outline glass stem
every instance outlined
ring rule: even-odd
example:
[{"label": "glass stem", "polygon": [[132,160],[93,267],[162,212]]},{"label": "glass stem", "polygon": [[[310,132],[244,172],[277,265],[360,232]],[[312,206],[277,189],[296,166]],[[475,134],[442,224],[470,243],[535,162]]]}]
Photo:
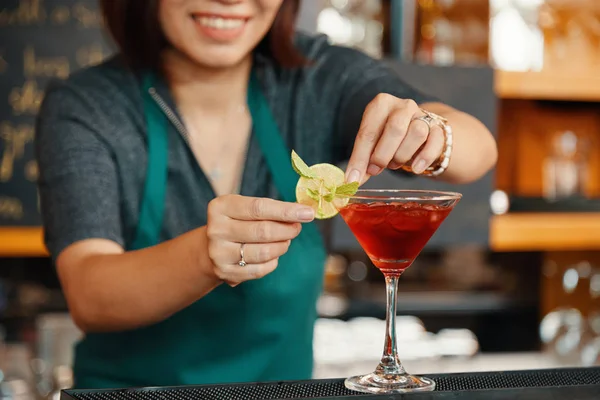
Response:
[{"label": "glass stem", "polygon": [[386,330],[383,355],[379,364],[376,370],[377,374],[383,374],[387,375],[394,374],[399,374],[403,375],[407,373],[402,365],[397,352],[396,329],[396,315],[397,289],[399,276],[385,276],[387,294],[386,299]]}]

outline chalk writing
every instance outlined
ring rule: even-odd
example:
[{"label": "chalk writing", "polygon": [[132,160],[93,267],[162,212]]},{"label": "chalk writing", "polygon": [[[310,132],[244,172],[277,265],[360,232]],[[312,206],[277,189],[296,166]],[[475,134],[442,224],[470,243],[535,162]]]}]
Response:
[{"label": "chalk writing", "polygon": [[34,130],[33,126],[23,124],[16,126],[9,122],[4,121],[0,125],[0,138],[4,144],[4,150],[0,156],[0,182],[6,182],[10,181],[14,174],[14,168],[15,160],[22,158],[24,153],[25,146],[33,140],[34,136]]},{"label": "chalk writing", "polygon": [[83,3],[76,3],[71,7],[60,5],[46,11],[44,7],[43,0],[19,0],[17,6],[12,8],[5,7],[0,9],[0,27],[13,26],[30,26],[43,25],[47,20],[56,25],[65,25],[73,19],[80,27],[87,28],[96,28],[102,26],[103,20],[101,13]]},{"label": "chalk writing", "polygon": [[35,190],[41,172],[32,150],[35,133],[35,119],[42,103],[47,85],[54,79],[66,79],[76,70],[101,63],[111,55],[113,49],[105,42],[103,14],[100,9],[98,0],[0,0],[0,102],[4,107],[0,106],[0,225],[41,225],[39,196]]},{"label": "chalk writing", "polygon": [[8,100],[13,110],[13,114],[16,115],[28,114],[35,115],[38,111],[44,96],[44,92],[38,88],[37,82],[33,80],[29,80],[21,87],[16,87],[11,90]]},{"label": "chalk writing", "polygon": [[24,50],[23,57],[23,71],[26,77],[31,77],[38,76],[67,78],[70,72],[70,67],[68,58],[64,56],[54,57],[39,57],[36,53],[33,47],[29,46]]},{"label": "chalk writing", "polygon": [[21,201],[17,198],[8,197],[4,196],[0,196],[0,217],[8,219],[19,220],[23,218],[23,205]]},{"label": "chalk writing", "polygon": [[26,179],[32,182],[37,182],[39,175],[39,171],[37,162],[35,160],[31,160],[26,163],[24,173]]},{"label": "chalk writing", "polygon": [[20,0],[16,8],[12,9],[4,8],[0,8],[0,27],[9,26],[16,26],[39,25],[45,21],[46,17],[46,13],[42,5],[42,0]]},{"label": "chalk writing", "polygon": [[72,7],[72,14],[73,16],[81,27],[88,28],[100,27],[103,23],[103,19],[101,14],[96,10],[88,7],[84,4],[78,3]]}]

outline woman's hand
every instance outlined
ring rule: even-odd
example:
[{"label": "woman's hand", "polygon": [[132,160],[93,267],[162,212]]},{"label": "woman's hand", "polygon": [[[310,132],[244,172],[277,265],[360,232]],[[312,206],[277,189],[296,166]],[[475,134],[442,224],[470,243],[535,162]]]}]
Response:
[{"label": "woman's hand", "polygon": [[422,173],[438,159],[443,151],[445,144],[445,137],[441,127],[432,125],[430,129],[426,122],[416,119],[424,115],[415,101],[398,98],[388,94],[380,94],[366,107],[348,167],[346,178],[348,182],[364,182],[371,176],[379,175],[384,169],[399,169],[410,161],[412,170],[416,174]]},{"label": "woman's hand", "polygon": [[[209,256],[214,265],[214,274],[232,287],[242,282],[260,278],[270,273],[277,267],[279,258],[287,252],[291,242],[301,232],[301,224],[314,220],[314,212],[312,208],[295,203],[285,202],[264,198],[257,198],[234,195],[224,195],[216,198],[209,203],[206,231],[208,238],[208,250]],[[246,266],[240,266],[242,244]]]}]

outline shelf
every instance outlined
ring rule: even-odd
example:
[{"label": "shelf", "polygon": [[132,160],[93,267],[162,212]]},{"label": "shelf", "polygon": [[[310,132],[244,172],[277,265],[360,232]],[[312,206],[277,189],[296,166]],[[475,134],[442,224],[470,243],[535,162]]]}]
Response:
[{"label": "shelf", "polygon": [[600,102],[600,77],[596,75],[592,75],[552,72],[518,72],[495,70],[495,90],[498,97],[505,99],[527,99]]},{"label": "shelf", "polygon": [[47,257],[48,253],[43,242],[43,236],[42,229],[37,227],[0,227],[0,257]]},{"label": "shelf", "polygon": [[[515,213],[491,217],[490,226],[490,248],[495,251],[560,251],[583,250],[600,250],[600,213]],[[0,257],[47,257],[48,253],[43,242],[42,229],[35,227],[6,227],[0,229]]]},{"label": "shelf", "polygon": [[494,216],[490,221],[490,245],[493,251],[561,251],[584,250],[600,250],[600,213],[516,213]]}]

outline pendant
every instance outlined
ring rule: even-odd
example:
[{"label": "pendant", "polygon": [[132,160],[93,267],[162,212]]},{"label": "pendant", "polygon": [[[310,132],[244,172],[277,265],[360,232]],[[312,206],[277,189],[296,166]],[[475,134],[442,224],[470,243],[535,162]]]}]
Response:
[{"label": "pendant", "polygon": [[220,179],[222,174],[221,170],[219,167],[215,167],[209,172],[209,176],[212,181],[216,181]]}]

